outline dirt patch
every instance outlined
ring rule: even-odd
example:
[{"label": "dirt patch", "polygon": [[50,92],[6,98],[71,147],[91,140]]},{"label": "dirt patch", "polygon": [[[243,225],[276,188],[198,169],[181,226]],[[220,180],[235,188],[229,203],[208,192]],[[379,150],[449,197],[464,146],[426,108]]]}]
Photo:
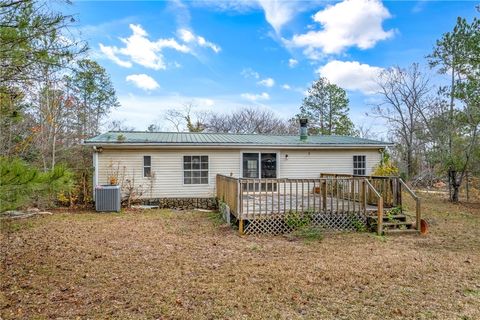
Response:
[{"label": "dirt patch", "polygon": [[220,224],[215,214],[202,212],[177,212],[165,210],[150,210],[125,214],[61,213],[17,221],[2,221],[1,246],[2,251],[0,313],[2,318],[77,318],[194,319],[242,318],[263,319],[267,318],[284,319],[306,318],[367,319],[403,318],[428,319],[480,319],[480,216],[477,206],[451,205],[433,197],[423,202],[425,216],[434,222],[427,237],[415,236],[380,237],[364,233],[326,234],[321,242],[292,241],[285,237],[241,237],[232,229]]}]

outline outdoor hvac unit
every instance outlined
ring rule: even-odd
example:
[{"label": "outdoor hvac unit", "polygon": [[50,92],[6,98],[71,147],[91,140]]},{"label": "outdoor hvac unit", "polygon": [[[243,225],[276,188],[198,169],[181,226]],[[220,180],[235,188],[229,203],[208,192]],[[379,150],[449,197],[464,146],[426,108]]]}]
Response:
[{"label": "outdoor hvac unit", "polygon": [[112,185],[100,185],[95,187],[95,201],[96,211],[103,212],[114,212],[112,211],[120,212],[121,208],[121,195],[120,186]]}]

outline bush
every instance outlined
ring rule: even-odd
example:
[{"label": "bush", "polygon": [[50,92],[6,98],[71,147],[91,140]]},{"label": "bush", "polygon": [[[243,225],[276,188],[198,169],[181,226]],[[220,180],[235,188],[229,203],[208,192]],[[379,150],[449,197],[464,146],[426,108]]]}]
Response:
[{"label": "bush", "polygon": [[397,166],[390,160],[390,156],[385,151],[380,162],[378,165],[376,165],[373,171],[373,175],[380,176],[398,176],[399,174],[399,170]]},{"label": "bush", "polygon": [[15,209],[25,205],[34,200],[40,202],[48,200],[59,192],[65,191],[70,189],[72,185],[72,174],[64,165],[56,165],[54,169],[47,172],[41,172],[36,168],[17,158],[12,158],[0,157],[0,212]]},{"label": "bush", "polygon": [[312,217],[314,213],[313,211],[306,211],[302,213],[291,210],[286,214],[285,219],[285,221],[288,226],[294,229],[295,229],[307,226],[311,224],[312,218]]}]

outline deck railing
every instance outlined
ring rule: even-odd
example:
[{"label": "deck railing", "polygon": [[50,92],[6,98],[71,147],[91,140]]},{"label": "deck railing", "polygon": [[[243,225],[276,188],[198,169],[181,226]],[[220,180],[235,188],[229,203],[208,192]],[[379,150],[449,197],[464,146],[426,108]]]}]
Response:
[{"label": "deck railing", "polygon": [[350,178],[342,178],[332,179],[328,178],[308,179],[289,179],[285,178],[267,179],[255,179],[239,178],[239,201],[242,205],[237,207],[238,216],[243,219],[254,219],[271,215],[284,215],[291,212],[318,212],[341,213],[349,212],[352,213],[365,213],[367,208],[364,179]]},{"label": "deck railing", "polygon": [[416,205],[415,212],[416,224],[415,222],[416,228],[416,229],[420,231],[421,225],[421,200],[410,188],[401,178],[399,181],[401,186],[404,188],[408,195],[409,194],[414,200]]},{"label": "deck railing", "polygon": [[[377,176],[373,175],[365,176],[356,176],[348,174],[321,173],[320,177],[339,178],[344,178],[348,177],[363,178],[367,179],[371,184],[375,190],[376,190],[382,195],[384,207],[389,208],[400,206],[402,202],[401,198],[402,190],[401,191],[402,185],[400,182],[400,178],[396,176]],[[376,195],[370,190],[367,194],[367,203],[372,205],[376,205],[377,199]]]},{"label": "deck railing", "polygon": [[371,192],[372,195],[376,198],[377,208],[377,234],[380,235],[383,233],[383,210],[384,206],[383,201],[384,201],[382,196],[375,188],[368,179],[364,179],[367,187],[367,192]]},{"label": "deck railing", "polygon": [[237,178],[217,174],[216,179],[216,197],[221,201],[227,204],[232,212],[235,214],[239,212],[239,179]]}]

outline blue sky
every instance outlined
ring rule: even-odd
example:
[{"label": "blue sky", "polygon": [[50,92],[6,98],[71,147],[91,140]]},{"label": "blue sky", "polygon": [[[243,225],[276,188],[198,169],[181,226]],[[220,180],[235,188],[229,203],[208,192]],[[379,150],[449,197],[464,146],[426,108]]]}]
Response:
[{"label": "blue sky", "polygon": [[282,1],[252,0],[248,1],[169,1],[128,2],[124,1],[80,1],[63,9],[78,16],[77,27],[92,49],[90,55],[108,70],[122,106],[111,114],[112,119],[123,120],[130,126],[143,131],[151,123],[159,123],[164,130],[172,129],[162,118],[162,113],[168,108],[180,108],[191,102],[197,110],[211,110],[225,112],[244,106],[254,106],[272,109],[285,119],[297,113],[305,92],[311,83],[321,75],[346,89],[350,99],[351,118],[359,125],[378,127],[379,120],[365,116],[375,98],[375,75],[381,70],[395,65],[406,66],[413,62],[425,63],[425,57],[442,34],[452,29],[458,15],[471,19],[476,14],[475,6],[478,2],[442,1],[377,1],[369,0],[321,1]]}]

